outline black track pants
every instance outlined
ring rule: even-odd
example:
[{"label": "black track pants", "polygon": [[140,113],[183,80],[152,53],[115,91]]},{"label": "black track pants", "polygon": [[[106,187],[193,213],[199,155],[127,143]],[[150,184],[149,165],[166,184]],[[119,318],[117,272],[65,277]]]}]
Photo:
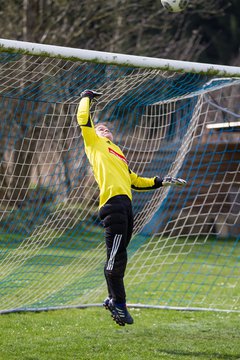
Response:
[{"label": "black track pants", "polygon": [[126,296],[123,279],[127,263],[127,247],[131,239],[133,227],[133,217],[131,200],[125,195],[119,195],[112,198],[100,209],[99,214],[101,220],[105,230],[105,237],[107,253],[107,260],[104,268],[104,272],[108,288],[109,296],[117,303],[126,303]]}]

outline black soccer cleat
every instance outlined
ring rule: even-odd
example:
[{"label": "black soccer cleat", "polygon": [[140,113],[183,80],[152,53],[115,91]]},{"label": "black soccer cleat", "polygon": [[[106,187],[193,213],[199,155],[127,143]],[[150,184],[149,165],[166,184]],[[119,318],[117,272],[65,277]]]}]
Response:
[{"label": "black soccer cleat", "polygon": [[119,326],[123,326],[126,324],[133,324],[134,321],[132,317],[128,311],[126,305],[121,306],[119,305],[115,305],[113,311],[113,318],[117,324],[121,325]]},{"label": "black soccer cleat", "polygon": [[106,310],[110,310],[111,311],[109,306],[110,298],[108,297],[104,300],[103,305],[104,306]]},{"label": "black soccer cleat", "polygon": [[126,305],[115,305],[112,299],[108,298],[104,300],[103,306],[108,310],[109,310],[113,319],[117,324],[121,326],[125,326],[125,324],[133,324],[133,319],[127,309]]}]

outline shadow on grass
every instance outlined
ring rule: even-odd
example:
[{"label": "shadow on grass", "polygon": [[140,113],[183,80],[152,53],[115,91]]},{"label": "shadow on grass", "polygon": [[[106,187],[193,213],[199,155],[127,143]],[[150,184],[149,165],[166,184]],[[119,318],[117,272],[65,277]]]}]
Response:
[{"label": "shadow on grass", "polygon": [[213,353],[199,352],[190,351],[178,350],[168,351],[170,350],[159,350],[161,353],[166,355],[166,354],[174,356],[184,356],[189,357],[189,359],[197,358],[199,357],[203,358],[207,360],[240,360],[240,353],[236,355],[224,354]]}]

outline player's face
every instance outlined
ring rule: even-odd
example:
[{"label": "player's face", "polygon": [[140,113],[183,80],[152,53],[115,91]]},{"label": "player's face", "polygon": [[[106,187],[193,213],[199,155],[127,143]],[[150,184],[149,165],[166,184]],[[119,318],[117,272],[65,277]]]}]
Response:
[{"label": "player's face", "polygon": [[101,137],[105,137],[109,139],[111,141],[113,141],[113,136],[110,130],[104,125],[99,125],[96,129],[96,131],[97,135]]}]

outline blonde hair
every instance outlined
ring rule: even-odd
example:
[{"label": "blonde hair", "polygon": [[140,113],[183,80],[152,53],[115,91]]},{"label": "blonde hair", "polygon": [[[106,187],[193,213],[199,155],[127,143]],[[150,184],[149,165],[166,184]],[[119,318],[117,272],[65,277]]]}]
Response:
[{"label": "blonde hair", "polygon": [[110,130],[109,123],[105,122],[100,122],[96,124],[95,123],[94,127],[96,131],[98,127],[102,126],[102,125],[106,127]]}]

